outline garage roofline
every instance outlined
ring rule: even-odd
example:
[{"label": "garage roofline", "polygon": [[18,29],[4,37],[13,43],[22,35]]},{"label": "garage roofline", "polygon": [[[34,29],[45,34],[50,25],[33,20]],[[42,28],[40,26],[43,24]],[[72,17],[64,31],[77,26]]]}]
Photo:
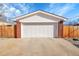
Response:
[{"label": "garage roofline", "polygon": [[20,16],[16,18],[15,17],[16,21],[17,21],[27,17],[29,17],[33,15],[41,13],[42,14],[44,14],[48,16],[55,17],[61,20],[62,21],[66,21],[68,19],[66,18],[65,17],[54,14],[41,10],[39,10],[28,14],[22,15],[24,16]]}]

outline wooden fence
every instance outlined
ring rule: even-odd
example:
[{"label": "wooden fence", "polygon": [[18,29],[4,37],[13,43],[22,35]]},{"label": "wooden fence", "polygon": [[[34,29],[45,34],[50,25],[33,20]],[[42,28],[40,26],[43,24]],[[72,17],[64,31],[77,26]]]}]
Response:
[{"label": "wooden fence", "polygon": [[79,26],[64,26],[63,29],[63,37],[66,38],[79,38]]},{"label": "wooden fence", "polygon": [[14,38],[15,36],[15,31],[14,27],[16,26],[12,25],[0,25],[0,38]]}]

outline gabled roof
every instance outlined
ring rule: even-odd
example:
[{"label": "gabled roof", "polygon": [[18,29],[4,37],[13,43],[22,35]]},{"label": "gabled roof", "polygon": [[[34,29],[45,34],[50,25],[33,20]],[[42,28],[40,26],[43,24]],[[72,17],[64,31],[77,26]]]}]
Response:
[{"label": "gabled roof", "polygon": [[67,20],[67,18],[57,15],[49,13],[44,11],[38,10],[38,11],[31,13],[25,15],[15,18],[16,20],[20,20],[24,18],[32,16],[40,13],[48,16],[57,18],[63,21]]}]

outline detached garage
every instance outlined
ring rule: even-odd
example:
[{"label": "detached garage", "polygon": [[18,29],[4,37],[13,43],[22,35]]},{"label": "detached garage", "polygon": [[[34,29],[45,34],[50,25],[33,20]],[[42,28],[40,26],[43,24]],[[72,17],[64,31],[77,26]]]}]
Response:
[{"label": "detached garage", "polygon": [[34,12],[30,14],[26,15],[16,18],[17,22],[16,20],[16,37],[19,38],[32,38],[45,37],[45,38],[48,37],[54,37],[52,38],[57,37],[63,37],[63,21],[66,20],[66,19],[57,15],[52,14],[42,11],[37,11],[35,12]]}]

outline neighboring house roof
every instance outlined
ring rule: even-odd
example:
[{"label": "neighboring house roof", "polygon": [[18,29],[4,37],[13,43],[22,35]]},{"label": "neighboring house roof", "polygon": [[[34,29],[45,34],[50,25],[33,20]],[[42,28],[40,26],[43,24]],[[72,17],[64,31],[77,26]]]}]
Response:
[{"label": "neighboring house roof", "polygon": [[53,19],[52,17],[54,17],[60,20],[60,21],[64,21],[68,19],[66,18],[64,18],[64,17],[53,14],[43,11],[39,10],[38,11],[24,15],[16,18],[15,18],[17,22],[17,20],[21,20],[28,17],[38,14],[42,14],[48,16]]},{"label": "neighboring house roof", "polygon": [[11,22],[13,23],[7,22],[0,22],[0,25],[15,25],[15,23]]}]

